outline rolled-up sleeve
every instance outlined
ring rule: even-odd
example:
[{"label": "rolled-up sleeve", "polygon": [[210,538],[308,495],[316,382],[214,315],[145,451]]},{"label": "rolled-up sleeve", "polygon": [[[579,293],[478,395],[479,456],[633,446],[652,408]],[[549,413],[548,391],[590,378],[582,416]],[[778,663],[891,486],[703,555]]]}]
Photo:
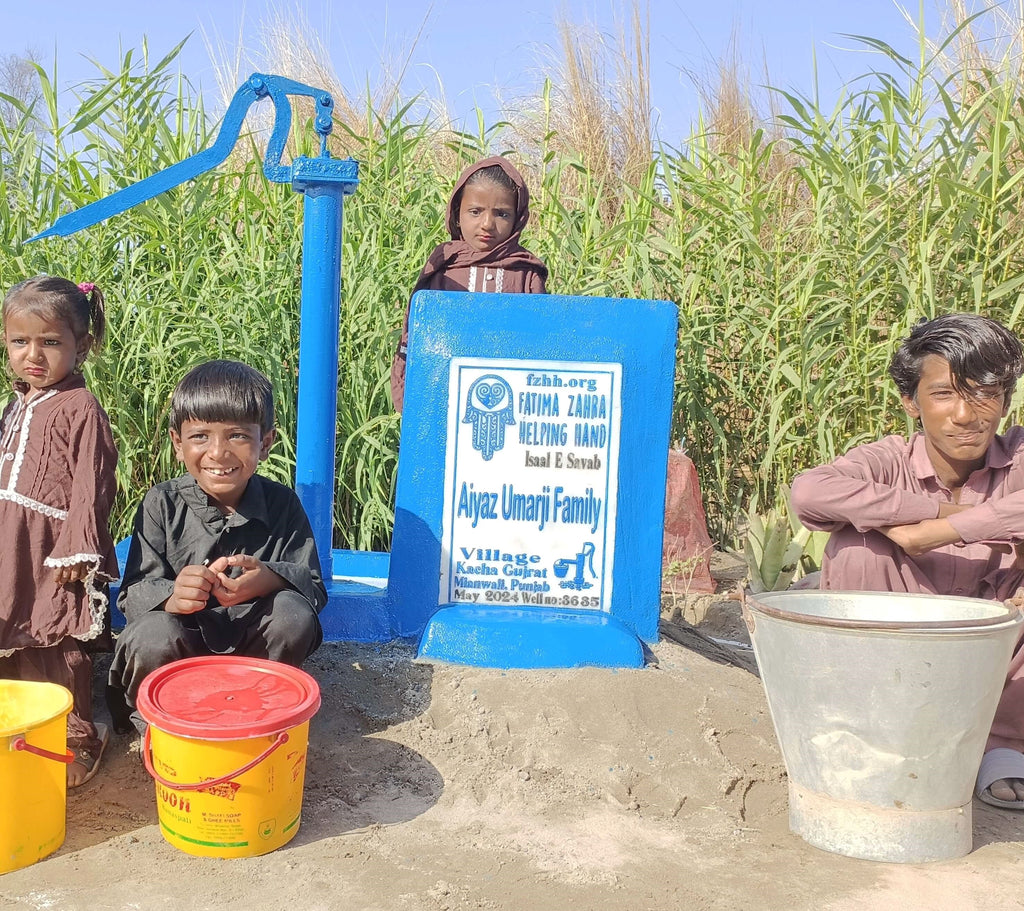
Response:
[{"label": "rolled-up sleeve", "polygon": [[1024,542],[1024,490],[998,499],[989,500],[974,506],[970,509],[950,516],[948,520],[966,544],[983,541],[994,542]]},{"label": "rolled-up sleeve", "polygon": [[897,525],[911,524],[938,517],[939,503],[933,496],[907,488],[907,477],[911,471],[902,451],[906,449],[906,442],[895,436],[878,442],[858,447],[828,464],[802,472],[792,482],[791,505],[803,524],[813,530],[833,531],[849,525],[861,532]]}]

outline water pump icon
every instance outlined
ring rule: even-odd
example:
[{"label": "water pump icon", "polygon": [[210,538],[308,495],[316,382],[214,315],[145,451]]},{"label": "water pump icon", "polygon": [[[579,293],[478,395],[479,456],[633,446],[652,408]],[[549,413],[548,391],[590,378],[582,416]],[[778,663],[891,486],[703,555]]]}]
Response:
[{"label": "water pump icon", "polygon": [[[556,578],[567,580],[559,583],[560,587],[579,591],[593,587],[593,583],[584,580],[584,565],[589,565],[590,576],[596,580],[597,576],[593,566],[593,556],[595,552],[595,545],[589,541],[584,543],[581,551],[572,559],[563,558],[556,560],[552,567]],[[577,567],[573,579],[565,579],[571,566]]]}]

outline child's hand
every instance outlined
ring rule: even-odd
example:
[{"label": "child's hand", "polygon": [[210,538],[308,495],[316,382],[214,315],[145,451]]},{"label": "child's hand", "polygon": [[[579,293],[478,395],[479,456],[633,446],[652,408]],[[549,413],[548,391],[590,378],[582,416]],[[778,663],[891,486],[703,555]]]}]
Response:
[{"label": "child's hand", "polygon": [[57,585],[62,585],[85,580],[92,565],[88,561],[67,566],[59,566],[54,569],[54,578]]},{"label": "child's hand", "polygon": [[206,608],[210,592],[219,579],[216,574],[210,567],[203,565],[189,565],[182,569],[175,580],[173,592],[164,605],[165,612],[177,614],[191,614]]},{"label": "child's hand", "polygon": [[[287,583],[255,557],[243,554],[236,554],[226,557],[221,557],[211,563],[209,569],[216,573],[216,580],[211,591],[222,606],[229,606],[252,601],[285,588]],[[233,579],[227,574],[230,567],[239,567],[242,572]]]}]

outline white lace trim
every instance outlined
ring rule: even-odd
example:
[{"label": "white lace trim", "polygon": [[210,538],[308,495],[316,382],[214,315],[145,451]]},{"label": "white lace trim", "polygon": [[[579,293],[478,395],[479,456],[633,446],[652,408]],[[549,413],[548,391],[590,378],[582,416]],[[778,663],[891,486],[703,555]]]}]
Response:
[{"label": "white lace trim", "polygon": [[95,584],[95,573],[90,573],[84,581],[89,601],[89,605],[92,622],[89,630],[86,633],[72,637],[80,641],[87,641],[97,638],[104,630],[104,620],[108,605],[108,597],[102,588],[98,588]]},{"label": "white lace trim", "polygon": [[102,558],[100,554],[88,554],[81,553],[60,558],[48,557],[44,558],[44,565],[50,567],[59,567],[70,566],[82,563],[91,563],[98,566]]},{"label": "white lace trim", "polygon": [[[96,638],[103,632],[109,600],[102,583],[110,580],[103,574],[97,573],[101,559],[99,554],[77,554],[66,558],[44,558],[44,565],[51,567],[70,565],[87,562],[92,563],[83,583],[87,593],[91,622],[87,632],[71,636],[80,641],[88,641]],[[20,649],[0,649],[0,658],[9,657]],[[96,582],[99,574],[100,581]]]},{"label": "white lace trim", "polygon": [[[486,292],[488,280],[494,280],[494,293],[501,293],[503,290],[503,281],[505,269],[501,268],[486,267],[481,270],[476,266],[471,266],[469,270],[469,275],[467,283],[467,290],[471,292],[477,291]],[[479,289],[477,285],[478,272],[480,276]]]},{"label": "white lace trim", "polygon": [[[25,406],[23,398],[19,402],[19,407],[11,417],[11,422],[5,430],[3,438],[4,448],[18,435],[18,443],[14,461],[6,488],[0,489],[0,500],[6,500],[62,521],[67,519],[68,511],[48,505],[18,493],[15,489],[27,446],[32,415],[36,406],[56,394],[56,390],[51,390],[33,399]],[[103,587],[103,579],[97,584],[97,572],[102,559],[99,554],[76,554],[68,557],[44,559],[44,565],[51,567],[67,566],[82,563],[91,563],[90,568],[83,582],[88,600],[91,622],[90,627],[85,633],[72,637],[82,642],[97,638],[103,631],[108,599]],[[20,649],[0,649],[0,658],[12,655]],[[20,415],[21,419],[19,427],[17,419]]]},{"label": "white lace trim", "polygon": [[[8,483],[7,490],[14,492],[22,464],[29,437],[29,430],[36,406],[56,394],[56,390],[51,389],[42,395],[33,399],[25,406],[24,415],[19,432],[18,446]],[[59,518],[66,518],[66,512]]]},{"label": "white lace trim", "polygon": [[0,500],[7,500],[41,513],[49,517],[61,520],[65,520],[68,516],[68,512],[62,509],[56,508],[27,497],[11,489],[0,489]]},{"label": "white lace trim", "polygon": [[88,641],[96,638],[103,632],[106,613],[108,605],[108,597],[102,586],[105,576],[101,576],[101,580],[97,582],[98,569],[102,558],[98,555],[87,555],[80,554],[70,557],[53,559],[48,557],[44,561],[44,565],[51,566],[71,565],[68,561],[76,563],[90,562],[91,566],[83,582],[87,594],[91,619],[90,629],[85,632],[72,637],[81,641]]}]

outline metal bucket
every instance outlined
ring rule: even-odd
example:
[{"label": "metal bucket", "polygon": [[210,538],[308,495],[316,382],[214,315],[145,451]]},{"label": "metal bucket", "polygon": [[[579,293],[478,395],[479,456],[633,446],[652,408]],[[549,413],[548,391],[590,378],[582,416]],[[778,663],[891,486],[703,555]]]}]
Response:
[{"label": "metal bucket", "polygon": [[791,830],[816,847],[854,857],[907,864],[966,856],[972,850],[972,798],[975,779],[1010,659],[1024,619],[1016,608],[980,599],[868,592],[795,591],[760,594],[745,601],[744,612],[788,774]]}]

